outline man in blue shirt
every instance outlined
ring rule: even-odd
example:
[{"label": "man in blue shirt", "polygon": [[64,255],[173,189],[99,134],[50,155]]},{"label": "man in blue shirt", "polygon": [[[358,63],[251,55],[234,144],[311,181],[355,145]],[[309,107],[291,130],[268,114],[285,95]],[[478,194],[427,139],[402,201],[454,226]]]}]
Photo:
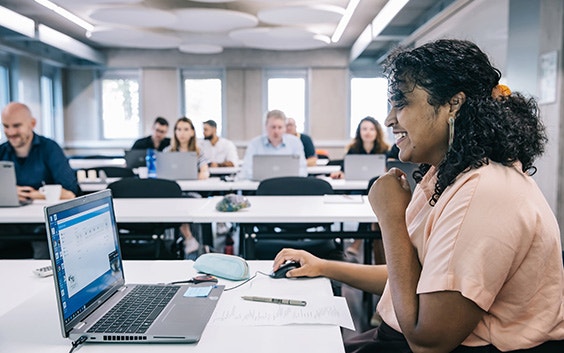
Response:
[{"label": "man in blue shirt", "polygon": [[[38,190],[43,184],[58,184],[62,185],[61,199],[67,199],[74,198],[78,193],[79,189],[75,172],[71,168],[60,146],[54,141],[45,137],[35,134],[33,130],[36,124],[36,120],[27,106],[21,103],[12,102],[3,109],[1,116],[4,133],[8,141],[0,145],[0,160],[14,162],[16,173],[18,196],[20,200],[45,199],[44,195]],[[23,232],[27,234],[36,232],[29,227],[24,225],[10,229],[6,226],[2,226],[2,233],[14,234]],[[1,241],[0,246],[0,258],[5,250],[9,252],[7,242]],[[45,242],[42,242],[43,253],[41,257],[45,256]],[[21,248],[21,244],[16,244]]]},{"label": "man in blue shirt", "polygon": [[303,145],[300,139],[295,136],[286,133],[286,117],[283,111],[277,110],[273,110],[267,113],[265,125],[266,134],[257,137],[250,141],[247,147],[244,159],[241,173],[243,178],[248,179],[252,179],[253,173],[253,156],[269,154],[276,155],[296,155],[300,156],[300,165],[299,176],[307,176],[307,169]]}]

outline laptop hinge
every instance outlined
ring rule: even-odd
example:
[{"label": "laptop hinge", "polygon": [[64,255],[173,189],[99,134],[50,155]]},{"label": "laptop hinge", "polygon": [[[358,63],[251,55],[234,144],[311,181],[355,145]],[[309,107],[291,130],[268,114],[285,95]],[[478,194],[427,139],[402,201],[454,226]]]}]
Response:
[{"label": "laptop hinge", "polygon": [[120,292],[125,290],[126,289],[128,288],[125,286],[120,286],[122,287],[118,288],[118,292],[119,290]]}]

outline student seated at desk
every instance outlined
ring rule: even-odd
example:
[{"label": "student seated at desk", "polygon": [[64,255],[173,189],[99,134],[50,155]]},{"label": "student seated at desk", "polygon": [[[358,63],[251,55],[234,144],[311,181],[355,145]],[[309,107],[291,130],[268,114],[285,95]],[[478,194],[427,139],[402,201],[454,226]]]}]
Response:
[{"label": "student seated at desk", "polygon": [[[164,149],[164,152],[197,152],[198,156],[198,179],[208,179],[210,175],[208,167],[208,160],[201,149],[197,145],[197,140],[193,123],[188,117],[181,117],[176,122],[174,128],[174,136],[170,146]],[[200,232],[200,227],[196,225],[185,223],[179,228],[184,238],[185,255],[188,258],[196,257],[200,247],[198,240],[193,235],[193,233]]]},{"label": "student seated at desk", "polygon": [[299,172],[299,176],[307,176],[307,169],[303,145],[298,137],[286,133],[286,117],[285,113],[279,110],[272,110],[267,113],[265,124],[266,133],[251,140],[248,144],[244,158],[241,174],[244,179],[253,179],[253,155],[297,155],[300,159],[299,163],[300,167]]},{"label": "student seated at desk", "polygon": [[238,166],[239,160],[235,144],[230,140],[217,136],[217,123],[213,120],[208,120],[203,123],[203,129],[204,139],[201,143],[201,147],[204,154],[210,161],[209,164],[210,167],[234,167]]},{"label": "student seated at desk", "polygon": [[[39,190],[43,184],[58,184],[62,185],[61,199],[67,199],[74,198],[79,192],[78,184],[75,173],[70,166],[68,160],[60,146],[54,141],[34,132],[36,121],[28,107],[22,103],[12,102],[3,109],[1,117],[5,135],[8,141],[0,145],[0,160],[14,162],[16,173],[17,186],[19,199],[23,201],[27,199],[44,199],[45,197]],[[19,256],[29,257],[31,249],[29,242],[9,242],[1,241],[0,246],[0,258]],[[4,225],[1,233],[10,234],[45,232],[40,225],[39,232],[36,226],[19,225],[9,229]],[[34,258],[49,258],[46,241],[33,242]],[[19,255],[12,246],[22,249]]]},{"label": "student seated at desk", "polygon": [[131,149],[154,149],[158,151],[162,151],[170,145],[170,138],[166,137],[168,132],[169,124],[165,118],[161,117],[157,117],[154,122],[152,128],[153,131],[152,134],[143,138],[136,140]]},{"label": "student seated at desk", "polygon": [[533,162],[544,150],[546,135],[535,101],[499,86],[500,71],[492,67],[486,55],[474,43],[458,40],[438,40],[417,48],[394,52],[386,66],[392,110],[385,123],[392,128],[400,153],[400,160],[425,164],[423,177],[413,194],[404,173],[394,168],[377,180],[369,192],[369,200],[380,225],[388,265],[363,265],[322,260],[302,251],[287,249],[281,251],[275,259],[274,270],[287,261],[298,261],[302,266],[287,273],[291,276],[325,276],[369,292],[381,294],[378,311],[383,321],[379,327],[345,343],[346,352],[436,352],[471,353],[512,351],[545,353],[564,352],[564,270],[562,264],[560,231],[555,216],[531,175],[535,170]]}]

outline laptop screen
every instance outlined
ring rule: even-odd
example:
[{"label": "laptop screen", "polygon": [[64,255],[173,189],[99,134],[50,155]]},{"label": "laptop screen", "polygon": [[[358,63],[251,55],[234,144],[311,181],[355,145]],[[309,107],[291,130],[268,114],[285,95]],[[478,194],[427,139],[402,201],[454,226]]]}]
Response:
[{"label": "laptop screen", "polygon": [[57,296],[66,332],[84,316],[90,313],[98,303],[114,292],[115,288],[123,285],[124,281],[119,243],[111,194],[108,189],[100,192],[84,196],[70,201],[44,208],[48,231],[51,255],[57,289]]}]

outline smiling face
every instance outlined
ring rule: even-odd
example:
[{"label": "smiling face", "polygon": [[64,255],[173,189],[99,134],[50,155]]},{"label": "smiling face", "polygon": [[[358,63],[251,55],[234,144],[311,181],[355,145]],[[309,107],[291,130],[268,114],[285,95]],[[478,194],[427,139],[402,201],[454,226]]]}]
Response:
[{"label": "smiling face", "polygon": [[2,113],[1,117],[5,135],[12,147],[16,149],[22,149],[30,146],[33,138],[33,130],[36,124],[36,120],[32,116],[30,111],[25,105],[18,103],[11,103],[6,106]]},{"label": "smiling face", "polygon": [[365,143],[374,143],[378,137],[378,133],[376,129],[376,126],[370,121],[365,120],[361,123],[359,133],[360,131],[360,137],[364,144]]},{"label": "smiling face", "polygon": [[397,146],[400,150],[399,156],[400,160],[418,163],[425,163],[437,166],[444,158],[448,149],[448,118],[454,114],[451,105],[447,103],[436,108],[428,103],[428,93],[417,85],[413,89],[402,86],[400,94],[395,94],[391,100],[392,108],[385,122],[386,126],[392,127]]}]

